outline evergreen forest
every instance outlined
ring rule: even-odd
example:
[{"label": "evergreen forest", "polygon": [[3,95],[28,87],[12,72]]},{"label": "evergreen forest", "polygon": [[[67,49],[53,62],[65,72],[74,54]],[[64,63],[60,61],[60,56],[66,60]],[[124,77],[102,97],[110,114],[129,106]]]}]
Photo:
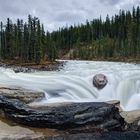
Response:
[{"label": "evergreen forest", "polygon": [[21,19],[17,19],[17,21],[15,24],[9,17],[4,25],[3,21],[0,24],[0,60],[11,61],[11,60],[16,61],[23,63],[29,63],[33,62],[38,64],[44,61],[55,61],[55,59],[60,59],[64,58],[69,59],[92,60],[125,60],[127,59],[140,60],[140,7],[133,7],[132,11],[128,11],[120,10],[119,14],[109,17],[109,15],[106,16],[106,19],[103,20],[101,16],[99,19],[94,19],[91,21],[87,21],[82,24],[63,27],[57,30],[52,32],[48,32],[40,22],[39,18],[30,16],[29,14],[27,22],[25,22]]}]

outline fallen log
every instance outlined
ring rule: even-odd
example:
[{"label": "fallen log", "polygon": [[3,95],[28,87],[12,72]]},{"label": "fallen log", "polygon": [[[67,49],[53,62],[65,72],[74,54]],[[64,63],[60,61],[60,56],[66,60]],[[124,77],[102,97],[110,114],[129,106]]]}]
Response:
[{"label": "fallen log", "polygon": [[63,104],[58,106],[48,105],[44,107],[38,108],[34,108],[29,106],[21,101],[17,99],[9,99],[3,96],[0,96],[0,109],[4,111],[5,116],[21,124],[28,125],[26,126],[49,128],[61,129],[61,130],[65,129],[81,127],[86,126],[91,126],[98,129],[109,130],[122,130],[125,124],[124,120],[120,115],[118,110],[119,109],[114,106],[110,104],[104,103],[71,103]]}]

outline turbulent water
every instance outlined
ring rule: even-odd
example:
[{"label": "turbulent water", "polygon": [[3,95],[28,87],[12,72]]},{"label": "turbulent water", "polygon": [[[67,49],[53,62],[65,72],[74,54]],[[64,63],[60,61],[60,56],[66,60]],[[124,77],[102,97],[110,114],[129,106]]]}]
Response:
[{"label": "turbulent water", "polygon": [[[67,62],[63,69],[59,71],[55,71],[49,72],[48,71],[31,73],[16,73],[9,69],[0,68],[0,84],[15,86],[21,86],[26,88],[33,89],[45,92],[46,98],[39,104],[45,104],[57,102],[92,102],[103,101],[116,100],[120,100],[121,106],[124,110],[131,110],[140,109],[140,65],[130,64],[126,63],[112,62],[103,62],[83,61],[67,61]],[[98,90],[93,86],[92,82],[93,76],[100,73],[105,74],[108,79],[108,84],[102,90]]]}]

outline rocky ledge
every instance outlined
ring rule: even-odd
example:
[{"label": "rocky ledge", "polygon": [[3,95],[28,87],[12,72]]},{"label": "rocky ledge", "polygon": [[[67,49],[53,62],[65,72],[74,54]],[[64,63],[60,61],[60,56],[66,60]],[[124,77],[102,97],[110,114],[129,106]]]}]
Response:
[{"label": "rocky ledge", "polygon": [[[106,103],[77,103],[49,104],[46,106],[40,106],[32,102],[42,100],[44,97],[44,93],[38,91],[34,91],[18,87],[14,87],[0,86],[0,140],[6,139],[13,140],[19,140],[24,139],[29,140],[33,139],[34,140],[58,140],[62,139],[67,140],[77,140],[77,139],[81,140],[85,139],[90,140],[118,140],[118,139],[122,140],[126,139],[127,140],[140,140],[140,111],[123,112],[119,105],[119,101],[113,101]],[[125,119],[124,121],[123,116]]]},{"label": "rocky ledge", "polygon": [[48,128],[63,129],[61,130],[82,127],[89,127],[96,130],[98,129],[102,131],[111,130],[122,130],[124,126],[124,120],[119,114],[119,112],[117,108],[112,105],[110,105],[106,103],[74,103],[64,104],[57,106],[46,106],[43,108],[37,108],[31,107],[21,101],[16,99],[12,99],[8,100],[5,96],[0,96],[0,109],[4,112],[5,116],[21,124],[27,125],[27,126]]},{"label": "rocky ledge", "polygon": [[8,99],[6,100],[11,99],[18,99],[23,102],[26,103],[30,103],[36,101],[43,100],[41,99],[45,98],[45,94],[43,92],[37,91],[26,89],[20,87],[16,87],[2,86],[1,84],[0,89],[0,95],[4,96]]}]

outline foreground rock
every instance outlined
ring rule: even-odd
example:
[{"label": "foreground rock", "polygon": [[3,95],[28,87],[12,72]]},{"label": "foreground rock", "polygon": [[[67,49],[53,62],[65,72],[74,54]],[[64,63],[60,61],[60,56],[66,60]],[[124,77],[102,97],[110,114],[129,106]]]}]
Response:
[{"label": "foreground rock", "polygon": [[128,125],[126,126],[129,128],[126,128],[130,131],[131,130],[136,131],[140,131],[140,110],[135,110],[133,111],[123,111],[120,113],[123,118],[124,116],[124,118]]},{"label": "foreground rock", "polygon": [[125,121],[130,124],[131,123],[132,123],[136,121],[140,120],[140,110],[136,110],[132,111],[122,111],[121,114],[122,117],[125,118]]},{"label": "foreground rock", "polygon": [[49,137],[45,137],[45,140],[140,140],[140,132],[134,131],[130,131],[126,132],[112,132],[96,133],[82,133],[76,134],[64,135]]},{"label": "foreground rock", "polygon": [[[5,114],[6,118],[22,124],[37,127],[46,127],[44,128],[36,128],[20,126],[18,124],[10,125],[0,120],[0,140],[6,140],[4,139],[15,140],[19,140],[23,139],[30,140],[58,140],[62,139],[67,140],[84,140],[82,139],[91,140],[140,140],[140,129],[139,124],[140,124],[139,120],[140,112],[138,111],[125,112],[125,114],[121,115],[125,117],[125,120],[129,122],[127,129],[123,130],[125,123],[123,119],[119,114],[118,109],[114,107],[114,105],[118,106],[120,101],[113,101],[107,102],[110,104],[102,103],[77,103],[73,104],[71,103],[55,104],[51,104],[45,107],[41,106],[34,106],[33,102],[30,107],[18,100],[12,99],[7,99],[6,97],[0,96],[0,108]],[[58,130],[45,128],[47,127],[59,129]],[[124,131],[117,131],[122,130]]]},{"label": "foreground rock", "polygon": [[60,132],[56,130],[48,129],[28,128],[23,127],[16,124],[14,125],[10,125],[2,121],[0,121],[0,140],[139,140],[140,138],[140,132],[138,131],[134,131],[120,132],[116,131],[118,132],[92,132],[88,133],[84,132],[80,132],[75,134],[71,134],[65,131],[62,131]]},{"label": "foreground rock", "polygon": [[101,89],[105,87],[107,83],[108,83],[107,78],[105,75],[101,74],[98,74],[94,76],[93,79],[93,84],[97,89]]},{"label": "foreground rock", "polygon": [[16,88],[12,87],[0,86],[0,95],[2,95],[8,98],[9,99],[19,99],[19,100],[24,102],[25,103],[31,103],[31,102],[40,100],[44,98],[45,96],[46,95],[42,92],[30,90],[18,87],[14,87]]},{"label": "foreground rock", "polygon": [[43,134],[39,133],[35,133],[34,131],[30,130],[30,129],[15,125],[16,126],[12,126],[2,121],[0,121],[0,140],[12,140],[23,139],[27,139],[25,140],[30,139],[30,140],[33,139],[39,139],[43,137]]},{"label": "foreground rock", "polygon": [[2,121],[0,121],[0,140],[139,140],[140,138],[140,132],[138,131],[134,131],[120,132],[116,131],[110,132],[92,132],[88,133],[84,132],[80,132],[75,134],[69,133],[65,131],[61,131],[61,132],[56,130],[48,129],[39,129],[35,128],[35,129],[30,128],[26,128],[22,126],[14,125],[10,125]]},{"label": "foreground rock", "polygon": [[0,96],[0,109],[4,111],[5,115],[15,121],[22,124],[34,127],[40,127],[55,128],[64,130],[65,129],[80,127],[89,126],[95,128],[95,130],[100,129],[103,131],[108,130],[122,130],[124,126],[124,120],[119,114],[119,112],[117,108],[111,105],[104,103],[76,103],[68,104],[60,106],[48,106],[43,109],[44,108],[32,108],[28,106],[22,102],[18,100],[12,100],[14,99],[8,100],[6,97]]}]

